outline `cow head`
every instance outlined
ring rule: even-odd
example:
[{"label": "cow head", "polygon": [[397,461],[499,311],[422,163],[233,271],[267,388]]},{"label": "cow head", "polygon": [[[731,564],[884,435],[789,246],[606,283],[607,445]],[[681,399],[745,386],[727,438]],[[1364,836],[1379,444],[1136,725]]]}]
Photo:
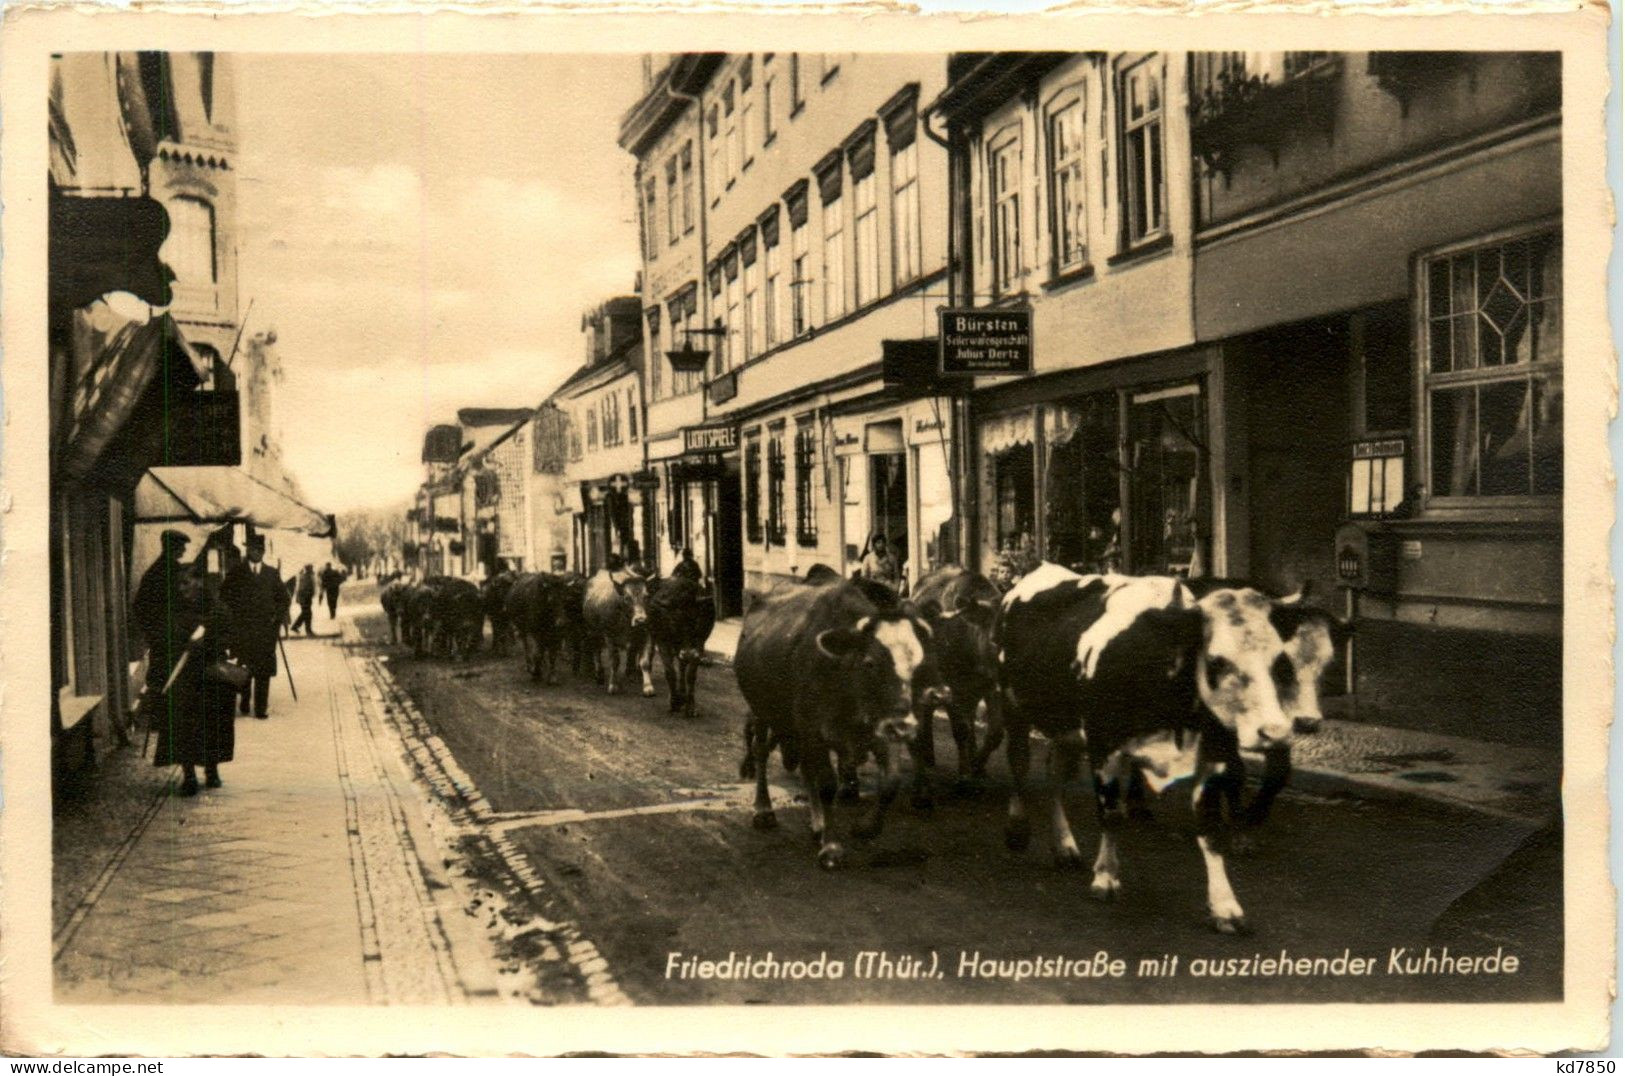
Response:
[{"label": "cow head", "polygon": [[622,599],[628,614],[630,626],[636,628],[646,625],[648,617],[647,612],[647,580],[637,574],[630,574],[618,580],[612,573],[610,577],[618,596]]},{"label": "cow head", "polygon": [[[919,727],[915,714],[916,686],[920,688],[921,703],[926,702],[926,692],[944,692],[928,650],[932,631],[921,619],[901,612],[878,614],[862,618],[855,627],[830,629],[820,633],[816,640],[819,651],[842,664],[849,675],[842,682],[854,695],[858,714],[888,741],[911,740]],[[937,705],[935,694],[931,696],[932,705]]]},{"label": "cow head", "polygon": [[1284,642],[1284,650],[1294,669],[1294,678],[1282,685],[1280,691],[1281,705],[1298,733],[1311,733],[1318,730],[1323,717],[1320,706],[1319,685],[1321,677],[1352,630],[1351,626],[1323,610],[1304,604],[1301,594],[1276,601],[1270,612],[1270,621]]},{"label": "cow head", "polygon": [[1283,706],[1283,696],[1297,685],[1298,673],[1270,616],[1277,604],[1257,590],[1245,589],[1220,589],[1202,599],[1197,606],[1202,622],[1202,643],[1196,651],[1195,679],[1200,700],[1222,725],[1235,731],[1241,748],[1258,749],[1289,742],[1292,732],[1291,716]]}]

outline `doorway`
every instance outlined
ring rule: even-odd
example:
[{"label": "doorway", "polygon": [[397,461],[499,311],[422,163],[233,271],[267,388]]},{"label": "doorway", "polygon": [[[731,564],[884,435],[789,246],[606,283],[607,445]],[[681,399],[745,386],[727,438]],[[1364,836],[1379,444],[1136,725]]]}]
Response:
[{"label": "doorway", "polygon": [[743,558],[741,485],[739,465],[735,459],[725,463],[721,476],[714,481],[716,510],[712,517],[712,539],[709,546],[715,551],[714,577],[716,581],[718,613],[723,618],[739,616],[743,614],[744,569]]},{"label": "doorway", "polygon": [[1130,568],[1133,573],[1194,577],[1206,574],[1211,561],[1206,465],[1208,457],[1201,385],[1190,383],[1130,394],[1128,421],[1128,485]]}]

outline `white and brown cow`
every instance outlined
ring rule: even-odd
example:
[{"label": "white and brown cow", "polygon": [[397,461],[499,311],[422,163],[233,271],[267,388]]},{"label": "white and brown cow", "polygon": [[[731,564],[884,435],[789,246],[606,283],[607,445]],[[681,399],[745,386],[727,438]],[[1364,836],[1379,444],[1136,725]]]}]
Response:
[{"label": "white and brown cow", "polygon": [[601,570],[587,581],[582,607],[586,631],[595,645],[602,647],[604,679],[609,694],[618,692],[623,669],[628,675],[635,664],[642,676],[642,693],[646,698],[654,696],[646,605],[646,580],[634,572]]},{"label": "white and brown cow", "polygon": [[1091,892],[1100,899],[1115,899],[1121,890],[1117,840],[1130,781],[1138,774],[1157,793],[1183,777],[1192,778],[1199,847],[1206,867],[1208,909],[1215,929],[1229,934],[1246,930],[1245,916],[1228,882],[1223,855],[1230,782],[1240,780],[1236,749],[1263,750],[1289,742],[1294,723],[1282,703],[1282,693],[1297,681],[1297,672],[1270,615],[1277,603],[1253,589],[1217,589],[1199,600],[1181,580],[1163,577],[1083,576],[1048,563],[1026,576],[1003,599],[995,626],[1013,787],[1005,839],[1012,848],[1026,847],[1028,827],[1024,790],[1030,756],[1030,728],[1047,736],[1055,795],[1052,812],[1056,858],[1063,866],[1083,863],[1066,814],[1063,793],[1086,749],[1091,763],[1102,840],[1094,862]]}]

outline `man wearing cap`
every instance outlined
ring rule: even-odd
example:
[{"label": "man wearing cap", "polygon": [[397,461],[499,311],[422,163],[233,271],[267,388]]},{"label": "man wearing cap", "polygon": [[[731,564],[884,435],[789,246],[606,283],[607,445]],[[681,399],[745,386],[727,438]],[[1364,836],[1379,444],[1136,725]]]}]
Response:
[{"label": "man wearing cap", "polygon": [[[245,560],[230,571],[221,585],[220,599],[229,611],[229,621],[232,627],[231,651],[237,660],[247,667],[252,677],[250,687],[255,717],[268,718],[269,681],[277,674],[277,638],[288,617],[288,593],[276,569],[264,563],[265,542],[262,535],[249,536]],[[242,700],[242,709],[246,714],[248,698],[246,694]]]},{"label": "man wearing cap", "polygon": [[162,532],[160,557],[143,573],[132,603],[132,618],[148,650],[148,664],[142,706],[150,714],[176,664],[184,653],[188,639],[197,625],[200,612],[190,582],[194,569],[181,560],[190,539],[181,531],[170,529]]}]

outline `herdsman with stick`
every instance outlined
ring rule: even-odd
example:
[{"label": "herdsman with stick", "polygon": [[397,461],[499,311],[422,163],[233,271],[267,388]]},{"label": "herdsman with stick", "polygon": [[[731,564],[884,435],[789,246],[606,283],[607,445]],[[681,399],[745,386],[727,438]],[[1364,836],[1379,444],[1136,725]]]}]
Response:
[{"label": "herdsman with stick", "polygon": [[[251,693],[255,718],[268,718],[269,683],[277,672],[277,641],[279,630],[288,620],[288,593],[276,569],[264,563],[265,539],[256,533],[247,540],[246,560],[232,569],[221,585],[220,598],[229,613],[233,634],[230,644],[233,655],[252,674]],[[244,692],[241,709],[246,713],[250,692]]]}]

